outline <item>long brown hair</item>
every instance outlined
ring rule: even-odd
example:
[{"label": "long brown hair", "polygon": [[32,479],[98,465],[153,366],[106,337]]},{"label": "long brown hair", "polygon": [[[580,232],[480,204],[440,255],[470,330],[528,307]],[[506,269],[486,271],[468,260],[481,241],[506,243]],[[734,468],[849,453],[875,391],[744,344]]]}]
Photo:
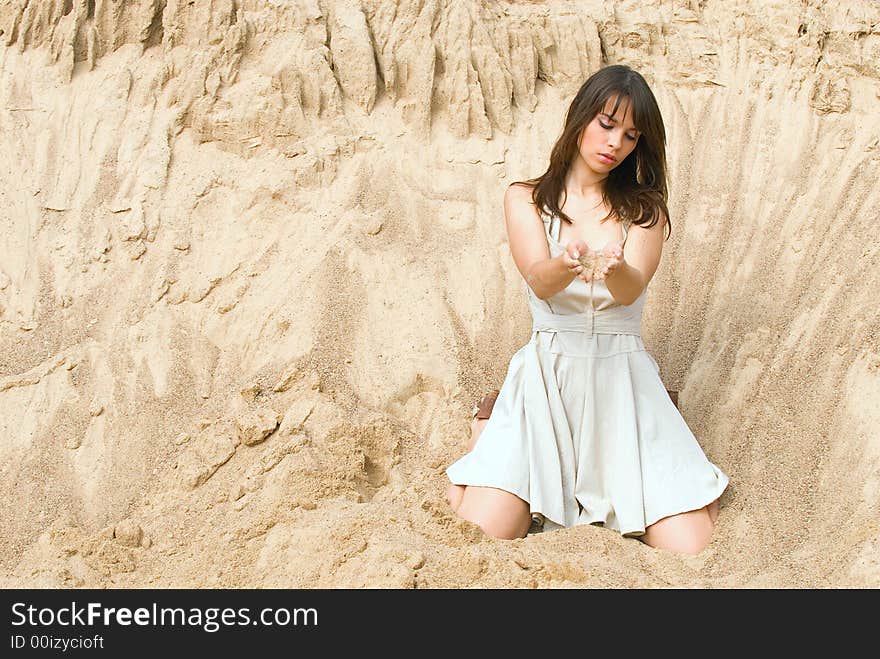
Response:
[{"label": "long brown hair", "polygon": [[667,217],[668,238],[671,231],[667,202],[668,198],[665,149],[666,139],[664,124],[656,99],[642,75],[625,65],[610,65],[601,69],[588,78],[578,91],[568,109],[564,127],[551,152],[549,167],[544,174],[536,178],[515,183],[533,186],[532,199],[539,209],[546,209],[567,221],[573,222],[560,208],[560,196],[565,194],[565,178],[572,161],[579,149],[579,139],[583,130],[602,109],[609,98],[616,94],[617,98],[611,116],[615,114],[623,99],[627,99],[632,109],[633,122],[640,135],[635,148],[619,165],[610,171],[603,188],[603,201],[611,206],[611,210],[602,222],[616,215],[620,221],[650,228],[660,220],[661,213]]}]

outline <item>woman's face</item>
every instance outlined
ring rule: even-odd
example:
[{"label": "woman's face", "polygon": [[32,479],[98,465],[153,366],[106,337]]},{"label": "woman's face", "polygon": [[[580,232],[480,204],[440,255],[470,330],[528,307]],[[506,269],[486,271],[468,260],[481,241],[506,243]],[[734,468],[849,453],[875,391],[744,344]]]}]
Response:
[{"label": "woman's face", "polygon": [[604,106],[582,131],[579,145],[580,155],[588,166],[597,173],[608,173],[622,162],[634,150],[640,134],[633,124],[629,99],[624,97],[613,118],[611,114],[617,97],[613,94],[606,102]]}]

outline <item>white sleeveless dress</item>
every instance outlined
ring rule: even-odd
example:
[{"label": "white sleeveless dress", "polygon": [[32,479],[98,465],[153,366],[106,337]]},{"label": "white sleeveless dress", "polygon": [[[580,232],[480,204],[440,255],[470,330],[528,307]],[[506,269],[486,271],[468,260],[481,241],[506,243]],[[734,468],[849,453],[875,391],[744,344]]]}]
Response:
[{"label": "white sleeveless dress", "polygon": [[[525,285],[534,324],[530,341],[514,354],[490,416],[474,449],[447,468],[446,473],[453,484],[493,487],[509,491],[530,504],[530,511],[544,516],[544,530],[597,522],[624,535],[643,535],[646,527],[667,516],[700,508],[717,499],[728,485],[728,477],[708,459],[665,389],[656,361],[646,350],[639,333],[646,291],[629,306],[617,303],[602,280],[589,284],[576,277],[568,287],[544,301]],[[565,251],[559,240],[561,219],[544,211],[542,215],[552,258]]]}]

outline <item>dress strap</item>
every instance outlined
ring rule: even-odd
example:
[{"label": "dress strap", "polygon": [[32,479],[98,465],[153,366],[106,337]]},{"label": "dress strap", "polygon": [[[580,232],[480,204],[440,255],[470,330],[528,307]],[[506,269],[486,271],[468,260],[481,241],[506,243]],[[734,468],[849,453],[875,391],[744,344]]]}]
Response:
[{"label": "dress strap", "polygon": [[[539,213],[543,222],[544,222],[547,235],[558,243],[559,241],[559,232],[558,228],[560,223],[556,214],[549,212],[546,208],[542,208]],[[553,235],[553,228],[554,220],[556,220],[557,230],[556,236]]]},{"label": "dress strap", "polygon": [[629,232],[630,227],[631,229],[632,221],[627,221],[623,223],[622,222],[621,226],[624,236],[622,244],[622,248],[625,247],[628,238]]}]

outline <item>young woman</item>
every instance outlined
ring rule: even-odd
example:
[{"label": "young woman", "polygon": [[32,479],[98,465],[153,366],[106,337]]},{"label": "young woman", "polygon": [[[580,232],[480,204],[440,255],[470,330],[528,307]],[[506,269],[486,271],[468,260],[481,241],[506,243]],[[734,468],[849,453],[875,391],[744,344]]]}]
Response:
[{"label": "young woman", "polygon": [[525,281],[534,326],[530,342],[515,353],[487,419],[474,419],[469,451],[446,470],[452,483],[446,497],[458,515],[475,523],[491,536],[510,539],[525,536],[535,522],[547,530],[582,524],[599,524],[658,548],[697,554],[709,543],[717,515],[717,500],[728,484],[728,477],[707,459],[660,379],[658,366],[641,341],[640,324],[646,289],[659,264],[665,234],[672,229],[668,218],[664,126],[657,102],[643,77],[629,67],[617,65],[600,69],[583,84],[568,109],[563,131],[553,148],[548,169],[541,177],[509,185],[504,198],[505,220],[513,259]]}]

